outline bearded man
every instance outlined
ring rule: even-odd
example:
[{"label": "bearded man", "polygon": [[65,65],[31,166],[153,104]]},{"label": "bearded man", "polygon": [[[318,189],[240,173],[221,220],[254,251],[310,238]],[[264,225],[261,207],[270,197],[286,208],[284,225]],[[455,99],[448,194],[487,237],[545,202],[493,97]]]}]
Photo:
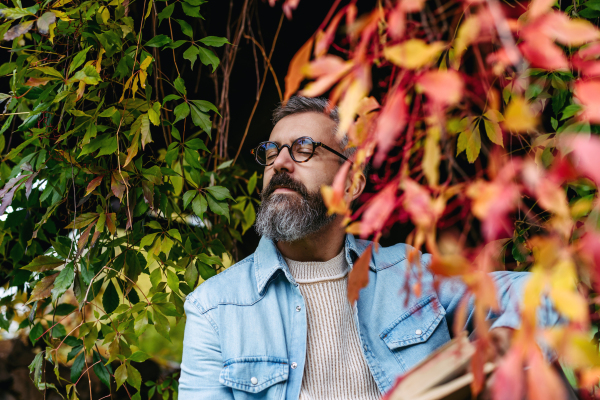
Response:
[{"label": "bearded man", "polygon": [[[449,340],[455,312],[467,290],[461,281],[449,280],[434,288],[432,274],[425,269],[421,278],[422,294],[405,293],[406,279],[418,279],[407,272],[411,267],[407,260],[409,246],[402,244],[374,251],[370,263],[368,286],[361,291],[359,300],[351,305],[347,298],[347,280],[354,263],[370,243],[346,234],[340,215],[329,215],[320,193],[321,185],[330,185],[342,164],[351,161],[352,150],[336,139],[338,110],[329,111],[326,99],[293,97],[274,111],[274,127],[268,141],[259,144],[253,152],[258,163],[264,166],[262,202],[256,221],[256,229],[262,237],[255,253],[200,285],[185,301],[187,319],[179,391],[179,400],[206,399],[375,400],[391,388],[396,379]],[[496,319],[491,326],[494,336],[508,342],[511,330],[519,326],[518,302],[528,273],[494,272],[493,277],[497,286],[500,312],[488,316]],[[355,201],[365,188],[365,176],[353,184],[348,176],[345,187],[346,201]],[[540,325],[551,325],[557,321],[557,315],[546,307],[539,314]],[[472,301],[467,312],[467,329],[473,321]],[[428,255],[422,255],[421,263],[426,266],[430,260]]]}]

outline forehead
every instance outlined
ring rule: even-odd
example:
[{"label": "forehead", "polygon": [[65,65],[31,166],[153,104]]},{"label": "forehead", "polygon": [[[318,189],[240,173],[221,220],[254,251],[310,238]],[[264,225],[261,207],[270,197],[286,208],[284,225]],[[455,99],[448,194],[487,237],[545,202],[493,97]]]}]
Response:
[{"label": "forehead", "polygon": [[285,117],[278,122],[273,129],[268,140],[283,144],[288,144],[292,142],[296,139],[303,136],[308,136],[318,142],[322,142],[330,146],[336,146],[336,140],[332,132],[337,124],[325,114],[313,112],[307,112],[290,115]]}]

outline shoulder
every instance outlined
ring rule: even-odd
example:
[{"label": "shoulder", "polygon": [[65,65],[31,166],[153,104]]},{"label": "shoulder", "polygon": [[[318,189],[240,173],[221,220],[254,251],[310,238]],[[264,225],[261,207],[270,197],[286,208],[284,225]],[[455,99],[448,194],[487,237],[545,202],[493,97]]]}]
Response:
[{"label": "shoulder", "polygon": [[258,297],[258,293],[254,265],[254,253],[218,274],[201,283],[195,290],[186,297],[186,301],[194,305],[202,313],[206,312],[216,307],[220,304],[252,304]]}]

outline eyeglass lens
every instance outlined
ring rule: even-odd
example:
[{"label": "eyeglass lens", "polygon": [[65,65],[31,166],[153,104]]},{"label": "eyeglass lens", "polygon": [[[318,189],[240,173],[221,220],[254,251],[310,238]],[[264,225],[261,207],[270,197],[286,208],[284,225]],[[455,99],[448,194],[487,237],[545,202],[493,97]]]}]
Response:
[{"label": "eyeglass lens", "polygon": [[[306,161],[312,156],[314,148],[313,141],[307,138],[298,138],[292,145],[292,157],[295,161],[300,162]],[[259,162],[264,165],[268,165],[273,164],[279,152],[277,145],[272,142],[266,142],[259,146],[257,150],[256,157]]]}]

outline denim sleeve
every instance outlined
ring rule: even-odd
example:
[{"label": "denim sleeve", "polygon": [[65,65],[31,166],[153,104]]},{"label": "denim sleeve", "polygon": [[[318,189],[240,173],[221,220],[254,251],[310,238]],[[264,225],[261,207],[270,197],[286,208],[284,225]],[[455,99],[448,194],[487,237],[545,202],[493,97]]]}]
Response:
[{"label": "denim sleeve", "polygon": [[[494,320],[490,328],[506,327],[518,329],[521,322],[520,311],[525,285],[531,274],[527,272],[519,272],[497,271],[490,274],[494,280],[496,286],[499,309],[497,312],[489,311],[487,318]],[[442,280],[437,290],[437,294],[440,302],[446,311],[446,317],[451,330],[454,324],[454,316],[461,301],[467,294],[467,288],[460,278],[449,278]],[[561,319],[552,306],[551,302],[545,297],[537,313],[537,327],[548,327],[558,324]],[[464,328],[470,332],[473,330],[474,308],[474,302],[472,296],[469,300],[466,324]],[[430,261],[430,255],[426,254],[423,258],[423,264],[428,265]]]},{"label": "denim sleeve", "polygon": [[207,315],[200,313],[197,307],[188,300],[184,306],[186,318],[181,369],[181,375],[179,381],[179,400],[210,400],[214,399],[233,400],[233,396],[230,388],[219,383],[219,377],[223,364],[218,333],[212,325]]}]

